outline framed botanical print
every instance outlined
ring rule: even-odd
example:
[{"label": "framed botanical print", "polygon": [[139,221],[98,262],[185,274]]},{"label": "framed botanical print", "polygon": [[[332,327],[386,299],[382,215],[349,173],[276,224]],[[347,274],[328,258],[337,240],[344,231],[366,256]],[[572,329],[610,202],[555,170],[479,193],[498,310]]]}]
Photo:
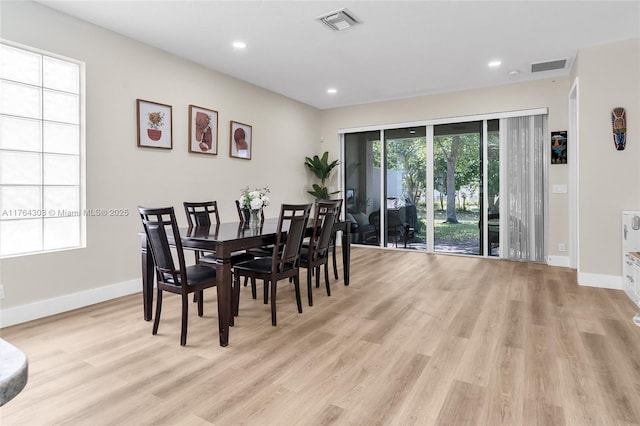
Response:
[{"label": "framed botanical print", "polygon": [[252,126],[234,121],[230,121],[230,156],[232,157],[250,160],[251,159],[252,143]]},{"label": "framed botanical print", "polygon": [[218,112],[193,105],[189,105],[189,152],[205,154],[217,155],[218,143]]},{"label": "framed botanical print", "polygon": [[172,149],[172,107],[168,105],[137,99],[137,146],[142,147]]}]

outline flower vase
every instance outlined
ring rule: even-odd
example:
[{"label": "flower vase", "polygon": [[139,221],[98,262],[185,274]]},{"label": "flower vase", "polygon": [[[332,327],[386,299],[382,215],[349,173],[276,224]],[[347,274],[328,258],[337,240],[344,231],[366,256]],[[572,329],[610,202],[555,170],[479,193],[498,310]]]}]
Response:
[{"label": "flower vase", "polygon": [[250,221],[252,225],[257,226],[259,226],[261,222],[261,210],[259,209],[255,209],[257,210],[251,210],[251,217]]}]

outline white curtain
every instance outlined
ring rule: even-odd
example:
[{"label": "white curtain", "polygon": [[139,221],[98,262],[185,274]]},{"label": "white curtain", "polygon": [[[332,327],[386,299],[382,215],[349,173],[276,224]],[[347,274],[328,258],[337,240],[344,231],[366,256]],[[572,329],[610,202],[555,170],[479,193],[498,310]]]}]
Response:
[{"label": "white curtain", "polygon": [[546,115],[537,115],[500,119],[500,141],[503,165],[506,164],[501,181],[501,237],[502,256],[511,260],[538,262],[545,262],[546,254],[545,221],[545,207],[547,192],[547,162],[549,146]]}]

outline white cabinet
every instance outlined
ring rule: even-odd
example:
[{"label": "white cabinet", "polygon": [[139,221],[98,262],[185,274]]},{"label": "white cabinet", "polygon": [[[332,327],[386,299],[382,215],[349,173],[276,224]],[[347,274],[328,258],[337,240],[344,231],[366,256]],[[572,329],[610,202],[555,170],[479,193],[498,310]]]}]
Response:
[{"label": "white cabinet", "polygon": [[[623,211],[622,216],[622,270],[623,288],[625,292],[638,307],[640,307],[640,212],[636,211]],[[635,323],[640,326],[640,313],[633,318]]]},{"label": "white cabinet", "polygon": [[623,289],[636,305],[640,306],[640,253],[636,252],[629,252],[625,254],[625,263],[623,269]]}]

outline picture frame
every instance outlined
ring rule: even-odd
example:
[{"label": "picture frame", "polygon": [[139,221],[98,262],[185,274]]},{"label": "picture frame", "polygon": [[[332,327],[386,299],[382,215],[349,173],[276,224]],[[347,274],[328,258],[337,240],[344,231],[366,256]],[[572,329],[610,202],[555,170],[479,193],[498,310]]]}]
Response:
[{"label": "picture frame", "polygon": [[567,131],[555,131],[551,133],[551,164],[567,164]]},{"label": "picture frame", "polygon": [[230,143],[229,147],[230,157],[251,160],[252,144],[252,126],[250,125],[234,121],[230,121]]},{"label": "picture frame", "polygon": [[193,105],[189,105],[189,144],[188,148],[189,152],[210,155],[218,155],[218,112],[214,110],[209,109]]},{"label": "picture frame", "polygon": [[349,203],[353,203],[354,200],[355,190],[351,188],[347,188],[349,189],[346,189],[346,202]]},{"label": "picture frame", "polygon": [[139,99],[136,100],[137,121],[137,147],[168,149],[172,149],[172,106],[155,102]]}]

